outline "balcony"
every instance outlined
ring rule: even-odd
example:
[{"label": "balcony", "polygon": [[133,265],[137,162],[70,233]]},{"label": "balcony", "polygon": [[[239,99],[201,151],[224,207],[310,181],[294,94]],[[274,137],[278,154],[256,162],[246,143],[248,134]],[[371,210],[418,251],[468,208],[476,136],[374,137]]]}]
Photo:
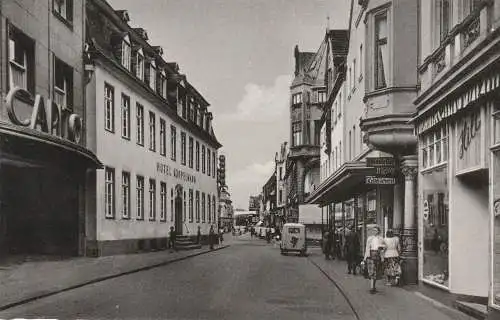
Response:
[{"label": "balcony", "polygon": [[318,145],[307,145],[303,144],[305,145],[291,146],[290,149],[289,157],[292,158],[303,158],[320,157],[320,146]]}]

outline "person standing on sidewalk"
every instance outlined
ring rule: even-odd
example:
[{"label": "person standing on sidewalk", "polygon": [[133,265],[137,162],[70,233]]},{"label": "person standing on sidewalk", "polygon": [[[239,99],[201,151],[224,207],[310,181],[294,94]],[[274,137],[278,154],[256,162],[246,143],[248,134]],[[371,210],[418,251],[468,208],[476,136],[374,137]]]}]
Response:
[{"label": "person standing on sidewalk", "polygon": [[367,239],[365,252],[364,257],[370,281],[370,293],[374,294],[376,291],[376,280],[381,277],[382,264],[382,252],[385,247],[384,240],[381,235],[381,231],[379,226],[375,226],[373,229],[375,233]]},{"label": "person standing on sidewalk", "polygon": [[199,244],[200,244],[201,238],[201,226],[198,226],[197,230],[197,234],[196,243]]},{"label": "person standing on sidewalk", "polygon": [[169,246],[171,250],[176,250],[176,233],[173,226],[170,227],[169,238]]},{"label": "person standing on sidewalk", "polygon": [[384,262],[385,272],[387,279],[387,285],[398,285],[399,281],[401,270],[399,263],[400,243],[399,238],[394,235],[392,230],[388,230],[386,233],[386,237],[384,240],[386,247],[384,253]]},{"label": "person standing on sidewalk", "polygon": [[214,230],[213,225],[210,226],[209,235],[209,244],[210,250],[213,250],[214,248],[215,237],[215,233]]},{"label": "person standing on sidewalk", "polygon": [[351,271],[356,276],[356,265],[358,261],[358,255],[360,248],[360,241],[357,233],[354,226],[350,226],[349,232],[346,236],[345,249],[346,247],[346,257],[348,269],[348,274],[351,274]]}]

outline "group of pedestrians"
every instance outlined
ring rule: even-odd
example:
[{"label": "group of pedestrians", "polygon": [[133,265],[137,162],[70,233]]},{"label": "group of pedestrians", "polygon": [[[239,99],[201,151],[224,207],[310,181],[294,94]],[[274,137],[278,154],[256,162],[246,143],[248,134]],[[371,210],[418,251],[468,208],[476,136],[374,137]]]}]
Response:
[{"label": "group of pedestrians", "polygon": [[[211,225],[209,230],[208,239],[209,248],[212,250],[214,249],[214,245],[219,241],[222,245],[223,239],[223,229],[219,229],[216,234],[215,229],[213,225]],[[172,225],[170,228],[168,240],[168,247],[173,251],[177,251],[176,242],[177,234],[174,227]],[[196,244],[200,244],[201,242],[201,226],[198,226],[197,231],[196,240]]]},{"label": "group of pedestrians", "polygon": [[361,244],[360,237],[354,226],[351,226],[346,229],[345,235],[341,237],[340,233],[335,233],[333,230],[327,231],[323,234],[323,245],[322,249],[326,260],[335,259],[335,255],[339,258],[343,256],[347,263],[347,273],[356,275],[358,265],[364,274],[370,281],[370,293],[376,293],[376,281],[382,279],[385,273],[386,279],[386,285],[398,285],[401,274],[401,269],[399,256],[401,251],[399,238],[395,236],[392,230],[387,230],[385,239],[381,234],[381,230],[379,226],[373,227],[373,234],[367,238],[364,256],[360,256],[360,251]]}]

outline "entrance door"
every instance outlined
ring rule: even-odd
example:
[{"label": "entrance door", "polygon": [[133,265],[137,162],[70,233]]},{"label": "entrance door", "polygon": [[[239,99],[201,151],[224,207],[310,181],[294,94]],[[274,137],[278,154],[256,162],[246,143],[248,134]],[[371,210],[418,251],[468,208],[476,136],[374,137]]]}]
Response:
[{"label": "entrance door", "polygon": [[177,235],[182,235],[183,225],[183,219],[182,221],[183,216],[182,207],[183,209],[182,202],[182,198],[180,197],[176,197],[175,200],[175,230]]}]

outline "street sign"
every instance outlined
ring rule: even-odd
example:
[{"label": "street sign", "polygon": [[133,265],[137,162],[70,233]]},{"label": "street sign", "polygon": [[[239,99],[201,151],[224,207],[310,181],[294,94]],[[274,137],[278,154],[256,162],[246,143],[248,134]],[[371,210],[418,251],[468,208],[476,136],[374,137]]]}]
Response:
[{"label": "street sign", "polygon": [[424,220],[428,220],[429,216],[429,205],[427,200],[424,200],[423,207],[423,216]]},{"label": "street sign", "polygon": [[380,177],[370,176],[366,176],[365,178],[365,182],[366,184],[385,185],[392,185],[396,183],[396,178],[392,177]]}]

